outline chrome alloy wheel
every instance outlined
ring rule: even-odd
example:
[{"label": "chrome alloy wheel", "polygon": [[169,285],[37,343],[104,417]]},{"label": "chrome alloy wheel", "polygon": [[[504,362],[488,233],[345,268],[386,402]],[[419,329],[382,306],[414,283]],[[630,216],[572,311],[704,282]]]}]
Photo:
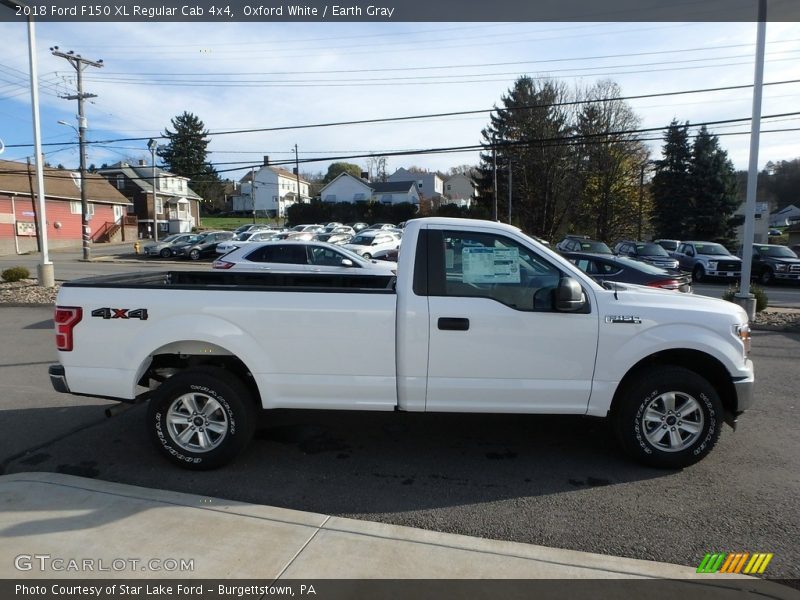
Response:
[{"label": "chrome alloy wheel", "polygon": [[668,392],[659,395],[648,402],[644,409],[642,424],[643,432],[650,445],[664,452],[678,452],[686,449],[694,444],[703,431],[705,418],[701,407],[698,401],[690,395],[683,392]]},{"label": "chrome alloy wheel", "polygon": [[166,422],[170,436],[184,450],[197,453],[208,452],[221,444],[228,432],[228,417],[219,402],[212,397],[201,393],[189,393],[180,396],[174,400],[170,406],[166,416]]}]

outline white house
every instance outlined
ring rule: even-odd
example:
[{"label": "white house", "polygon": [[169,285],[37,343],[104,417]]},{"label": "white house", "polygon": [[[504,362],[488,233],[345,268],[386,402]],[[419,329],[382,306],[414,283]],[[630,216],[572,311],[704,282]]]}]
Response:
[{"label": "white house", "polygon": [[[267,162],[255,174],[251,172],[241,179],[240,194],[232,198],[232,210],[242,212],[258,211],[281,218],[285,217],[289,207],[298,202],[310,202],[309,182],[282,168],[269,166]],[[298,197],[298,180],[300,188]]]},{"label": "white house", "polygon": [[460,173],[452,176],[444,181],[444,195],[450,202],[461,206],[470,207],[474,201],[476,196],[475,184],[471,178],[464,174]]},{"label": "white house", "polygon": [[348,173],[343,172],[321,190],[320,197],[323,202],[344,202],[351,203],[372,201],[390,204],[396,204],[406,202],[419,205],[420,195],[418,189],[417,182],[412,180],[393,182],[367,182]]},{"label": "white house", "polygon": [[400,168],[387,178],[389,182],[399,182],[412,181],[416,182],[418,190],[425,199],[431,201],[437,201],[441,199],[444,194],[444,180],[438,173],[426,172],[418,172],[410,171],[404,168]]},{"label": "white house", "polygon": [[[768,243],[768,232],[769,228],[768,209],[768,202],[756,202],[756,211],[754,225],[754,236],[753,241],[756,243]],[[740,246],[744,236],[745,203],[742,203],[734,215],[741,224],[737,225],[735,232],[738,243]]]},{"label": "white house", "polygon": [[378,202],[389,204],[409,203],[419,205],[420,203],[420,195],[417,182],[413,181],[388,181],[386,182],[378,182],[369,184],[373,190],[373,199]]},{"label": "white house", "polygon": [[773,212],[769,218],[769,223],[771,227],[779,227],[788,225],[795,221],[800,221],[800,209],[794,205],[788,205],[779,211]]},{"label": "white house", "polygon": [[364,202],[371,200],[373,192],[372,187],[365,181],[343,171],[335,178],[321,189],[320,193],[320,197],[323,202],[345,202],[349,203]]}]

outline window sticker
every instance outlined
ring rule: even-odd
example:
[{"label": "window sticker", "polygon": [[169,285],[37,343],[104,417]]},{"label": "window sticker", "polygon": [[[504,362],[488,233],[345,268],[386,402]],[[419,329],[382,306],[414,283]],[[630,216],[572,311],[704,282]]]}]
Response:
[{"label": "window sticker", "polygon": [[464,247],[462,251],[463,283],[520,283],[519,258],[519,248],[504,248]]},{"label": "window sticker", "polygon": [[454,249],[450,248],[445,249],[446,269],[452,270],[454,267]]}]

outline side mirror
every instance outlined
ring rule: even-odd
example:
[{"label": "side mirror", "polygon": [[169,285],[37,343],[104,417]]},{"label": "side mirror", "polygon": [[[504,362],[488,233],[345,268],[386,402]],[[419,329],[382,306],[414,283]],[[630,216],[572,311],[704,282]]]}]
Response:
[{"label": "side mirror", "polygon": [[556,293],[556,310],[563,312],[574,312],[583,308],[586,304],[586,299],[582,288],[578,281],[570,277],[563,277],[560,281]]},{"label": "side mirror", "polygon": [[341,260],[341,266],[346,267],[351,267],[355,266],[351,259],[346,258]]}]

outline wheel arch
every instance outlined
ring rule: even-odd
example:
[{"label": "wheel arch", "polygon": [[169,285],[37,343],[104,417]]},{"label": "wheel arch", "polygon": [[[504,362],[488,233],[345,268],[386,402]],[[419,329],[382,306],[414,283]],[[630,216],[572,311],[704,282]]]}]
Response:
[{"label": "wheel arch", "polygon": [[608,414],[613,414],[618,407],[625,392],[630,383],[644,370],[661,365],[682,367],[694,372],[708,381],[717,392],[725,412],[726,422],[732,423],[736,412],[736,393],[733,382],[724,364],[717,358],[703,351],[690,349],[670,349],[654,353],[642,359],[631,367],[625,374],[617,387]]}]

